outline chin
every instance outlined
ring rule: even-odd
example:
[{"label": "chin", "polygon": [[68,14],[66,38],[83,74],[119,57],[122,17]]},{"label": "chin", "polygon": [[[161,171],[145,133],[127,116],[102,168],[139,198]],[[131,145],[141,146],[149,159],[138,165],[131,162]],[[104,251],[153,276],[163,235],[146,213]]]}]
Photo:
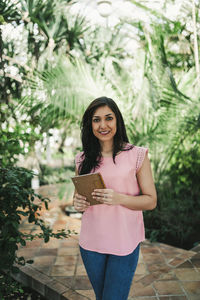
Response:
[{"label": "chin", "polygon": [[104,137],[101,136],[97,138],[101,141],[109,141],[113,140],[113,137],[106,136]]}]

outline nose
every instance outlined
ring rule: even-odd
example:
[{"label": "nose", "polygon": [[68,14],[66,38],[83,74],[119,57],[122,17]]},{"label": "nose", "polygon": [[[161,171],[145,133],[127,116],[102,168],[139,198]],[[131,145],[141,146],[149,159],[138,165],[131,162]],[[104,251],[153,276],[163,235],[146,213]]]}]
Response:
[{"label": "nose", "polygon": [[100,125],[101,130],[102,129],[106,128],[106,121],[105,120],[101,120]]}]

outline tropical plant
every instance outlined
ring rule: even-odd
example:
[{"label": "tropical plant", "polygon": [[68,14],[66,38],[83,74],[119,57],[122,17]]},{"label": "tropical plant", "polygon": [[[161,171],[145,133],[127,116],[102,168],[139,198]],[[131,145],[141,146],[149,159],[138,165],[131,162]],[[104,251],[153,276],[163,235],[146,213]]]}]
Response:
[{"label": "tropical plant", "polygon": [[156,240],[174,245],[183,248],[190,249],[200,242],[200,235],[198,227],[200,215],[199,213],[200,209],[200,203],[199,199],[200,189],[199,190],[200,170],[199,133],[192,136],[183,143],[179,149],[179,153],[174,154],[173,161],[169,168],[165,173],[165,180],[161,183],[157,181],[158,200],[159,198],[158,207],[155,211],[147,212],[144,213],[147,237],[154,241]]},{"label": "tropical plant", "polygon": [[[32,240],[38,238],[43,238],[45,243],[49,242],[50,237],[61,238],[70,236],[70,231],[61,230],[55,233],[44,221],[39,212],[44,205],[48,210],[48,205],[49,199],[42,197],[34,192],[30,187],[31,180],[34,173],[23,168],[9,167],[6,168],[0,168],[0,247],[1,256],[0,267],[0,294],[1,300],[5,289],[10,293],[11,286],[6,286],[5,283],[9,283],[11,279],[9,279],[13,272],[17,272],[19,265],[25,265],[26,262],[24,257],[18,257],[17,252],[19,245],[25,246],[27,240]],[[36,225],[41,232],[36,234],[32,233],[25,233],[20,230],[20,223],[24,217],[28,218],[28,222]],[[32,263],[32,261],[27,261],[27,263]]]},{"label": "tropical plant", "polygon": [[[50,60],[52,64],[52,55],[54,51],[55,51],[71,55],[70,52],[78,43],[79,45],[79,40],[87,29],[86,25],[85,20],[82,16],[78,15],[73,17],[70,13],[70,7],[74,0],[63,1],[65,0],[53,1],[47,0],[43,1],[39,0],[21,0],[21,5],[23,17],[24,24],[28,32],[28,44],[29,50],[36,59],[37,63],[40,57],[43,61],[43,66]],[[41,65],[41,59],[40,61],[40,67]]]}]

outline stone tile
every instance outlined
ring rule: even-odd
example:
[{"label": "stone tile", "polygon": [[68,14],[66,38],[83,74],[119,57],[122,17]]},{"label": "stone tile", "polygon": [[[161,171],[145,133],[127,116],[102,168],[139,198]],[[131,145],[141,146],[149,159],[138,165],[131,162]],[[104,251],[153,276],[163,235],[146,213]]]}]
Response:
[{"label": "stone tile", "polygon": [[159,281],[164,280],[175,280],[176,282],[177,279],[175,275],[173,270],[171,270],[171,271],[167,273],[163,273],[159,279]]},{"label": "stone tile", "polygon": [[48,299],[56,299],[54,300],[60,299],[60,295],[68,291],[69,289],[69,288],[60,283],[55,280],[53,280],[48,284],[46,285],[45,290],[45,298]]},{"label": "stone tile", "polygon": [[77,255],[67,255],[63,256],[59,255],[61,256],[57,256],[54,265],[75,265],[77,261]]},{"label": "stone tile", "polygon": [[160,254],[160,252],[158,248],[154,247],[148,247],[144,248],[141,248],[142,253],[144,254],[148,253],[146,254]]},{"label": "stone tile", "polygon": [[139,280],[145,276],[143,275],[135,274],[133,279],[133,283],[138,282],[136,281],[141,281]]},{"label": "stone tile", "polygon": [[185,260],[191,258],[195,255],[195,252],[191,251],[186,251],[180,255],[179,254],[179,258],[183,258]]},{"label": "stone tile", "polygon": [[149,254],[145,253],[147,254],[143,254],[143,258],[145,263],[154,264],[152,263],[158,264],[162,263],[164,264],[165,262],[164,257],[160,254]]},{"label": "stone tile", "polygon": [[52,278],[58,282],[59,282],[65,286],[66,286],[72,289],[74,288],[74,283],[75,277],[73,276],[53,276]]},{"label": "stone tile", "polygon": [[[129,298],[131,300],[145,300],[149,299],[154,300],[200,300],[200,281],[199,277],[200,271],[200,245],[189,251],[181,249],[160,243],[152,243],[147,240],[141,243],[141,248],[138,265],[131,288]],[[59,240],[52,238],[47,244],[41,239],[37,239],[31,242],[27,242],[27,247],[19,247],[18,253],[22,256],[29,258],[35,258],[35,263],[29,267],[26,266],[22,268],[18,279],[44,294],[47,290],[48,294],[46,298],[56,300],[85,300],[87,299],[94,300],[95,297],[79,252],[78,235],[73,234],[71,237]],[[80,231],[81,220],[73,219],[62,214],[57,196],[58,186],[53,184],[51,187],[42,187],[42,190],[51,196],[51,201],[48,212],[43,207],[41,213],[44,219],[51,218],[54,223],[54,229],[68,228],[72,228]],[[35,233],[40,231],[39,227],[32,224],[28,223],[26,218],[22,219],[21,228],[23,232],[30,231]],[[46,285],[45,280],[42,276],[47,276],[48,280]],[[38,278],[43,278],[39,282]]]},{"label": "stone tile", "polygon": [[149,285],[154,282],[154,281],[159,279],[162,274],[161,272],[154,272],[152,273],[147,275],[141,278],[139,281],[140,282],[145,286]]},{"label": "stone tile", "polygon": [[47,248],[52,249],[59,248],[60,244],[61,241],[58,239],[49,239],[51,240],[47,243],[43,243],[42,246],[41,244],[42,248]]},{"label": "stone tile", "polygon": [[162,297],[163,296],[159,297],[159,300],[187,300],[189,299],[185,296],[166,296]]},{"label": "stone tile", "polygon": [[197,281],[199,280],[200,282],[200,273],[194,270],[195,269],[191,269],[185,268],[186,269],[180,268],[182,269],[178,269],[174,270],[175,273],[178,279],[182,281]]},{"label": "stone tile", "polygon": [[36,269],[37,266],[49,266],[53,264],[54,264],[55,260],[55,256],[37,256],[34,258],[34,262],[33,265]]},{"label": "stone tile", "polygon": [[39,277],[34,279],[32,279],[32,289],[35,290],[42,295],[45,296],[46,290],[46,285],[51,284],[52,281],[53,283],[53,281],[50,277],[46,275],[41,273]]},{"label": "stone tile", "polygon": [[88,298],[83,295],[80,294],[76,292],[70,290],[62,294],[62,295],[60,299],[61,300],[88,300]]},{"label": "stone tile", "polygon": [[184,289],[187,293],[189,295],[189,299],[192,295],[196,296],[196,294],[199,298],[200,300],[200,281],[193,281],[191,282],[182,282],[182,285]]},{"label": "stone tile", "polygon": [[38,229],[33,229],[31,233],[34,234],[39,234],[43,233],[42,230]]},{"label": "stone tile", "polygon": [[30,258],[32,259],[36,254],[37,256],[38,251],[38,248],[32,248],[34,249],[30,248],[28,248],[22,247],[24,248],[20,248],[17,252],[18,253],[16,253],[18,257],[22,256],[26,259]]},{"label": "stone tile", "polygon": [[145,264],[143,263],[138,263],[135,274],[146,275],[148,272]]},{"label": "stone tile", "polygon": [[75,279],[74,283],[74,287],[72,287],[76,290],[85,290],[92,289],[92,286],[88,278],[88,276],[76,276]]},{"label": "stone tile", "polygon": [[55,265],[57,266],[53,266],[51,270],[50,276],[73,276],[75,271],[75,265],[63,265],[65,266],[59,265]]},{"label": "stone tile", "polygon": [[80,252],[79,251],[78,247],[59,247],[61,248],[57,249],[57,252],[58,256],[61,255],[76,255]]},{"label": "stone tile", "polygon": [[147,268],[150,273],[152,272],[159,271],[163,273],[166,273],[170,271],[171,269],[170,267],[165,264],[161,264],[157,263],[159,264],[149,264],[148,263]]},{"label": "stone tile", "polygon": [[85,265],[80,264],[82,265],[77,265],[76,275],[78,276],[81,275],[85,275],[86,277],[87,273],[86,270],[84,266]]},{"label": "stone tile", "polygon": [[74,239],[70,238],[65,239],[61,240],[60,246],[63,247],[78,247],[78,241]]},{"label": "stone tile", "polygon": [[153,296],[150,296],[146,297],[129,297],[128,300],[158,300],[158,298]]},{"label": "stone tile", "polygon": [[174,267],[175,267],[183,263],[185,259],[177,257],[176,258],[168,262],[169,264],[170,265]]},{"label": "stone tile", "polygon": [[37,248],[37,249],[42,246],[43,240],[41,239],[35,239],[37,240],[30,241],[26,241],[26,244],[25,248]]},{"label": "stone tile", "polygon": [[197,259],[198,261],[200,258],[200,253],[195,253],[195,255],[191,258],[195,260]]},{"label": "stone tile", "polygon": [[198,244],[198,245],[192,248],[191,250],[198,253],[199,252],[200,254],[200,244]]},{"label": "stone tile", "polygon": [[164,257],[167,263],[168,263],[173,260],[178,256],[176,255],[174,255],[171,253],[167,254],[164,254]]},{"label": "stone tile", "polygon": [[177,267],[178,268],[193,268],[194,267],[190,260],[188,260],[186,261]]},{"label": "stone tile", "polygon": [[142,253],[140,252],[138,260],[138,265],[140,263],[144,263],[144,261]]},{"label": "stone tile", "polygon": [[76,290],[77,292],[78,293],[87,297],[88,299],[92,300],[96,300],[95,294],[93,290]]},{"label": "stone tile", "polygon": [[29,266],[23,266],[18,274],[21,274],[21,279],[23,280],[17,280],[20,282],[36,290],[41,294],[44,296],[45,294],[45,285],[51,283],[52,281],[52,279],[48,276]]},{"label": "stone tile", "polygon": [[180,282],[174,281],[168,280],[170,281],[157,281],[153,284],[156,290],[160,297],[160,295],[182,295],[184,294],[182,289],[179,283]]},{"label": "stone tile", "polygon": [[79,253],[78,258],[77,266],[78,265],[83,265],[83,261],[81,255]]},{"label": "stone tile", "polygon": [[[39,280],[37,279],[40,278],[41,274],[41,272],[40,272],[36,269],[32,266],[34,265],[28,265],[28,264],[20,268],[21,273],[22,272],[33,279]],[[47,279],[52,280],[48,278],[49,277],[44,275],[43,278],[46,278],[47,282],[49,280]]]},{"label": "stone tile", "polygon": [[188,299],[191,300],[199,300],[200,299],[200,295],[189,295]]},{"label": "stone tile", "polygon": [[197,254],[191,258],[191,261],[194,266],[198,268],[200,267],[200,253]]},{"label": "stone tile", "polygon": [[36,256],[56,256],[58,251],[57,248],[47,249],[49,248],[41,248],[37,251]]},{"label": "stone tile", "polygon": [[175,256],[181,254],[185,252],[185,250],[181,249],[171,246],[170,246],[166,244],[159,244],[159,250],[164,254],[172,254],[170,255]]},{"label": "stone tile", "polygon": [[30,234],[32,230],[32,227],[29,228],[31,229],[24,229],[20,228],[20,232],[24,234]]},{"label": "stone tile", "polygon": [[48,278],[52,278],[50,276],[52,266],[42,266],[38,265],[37,268],[37,270],[46,275],[50,277]]},{"label": "stone tile", "polygon": [[[24,270],[21,270],[17,273],[12,274],[12,278],[13,278],[17,281],[21,283],[26,286],[31,287],[32,285],[32,278],[31,274],[26,274],[28,273],[24,272]],[[27,266],[23,267],[24,268]]]},{"label": "stone tile", "polygon": [[156,295],[154,290],[152,286],[151,285],[144,287],[142,283],[140,282],[136,282],[131,285],[131,288],[129,293],[129,297],[144,296],[154,296]]}]

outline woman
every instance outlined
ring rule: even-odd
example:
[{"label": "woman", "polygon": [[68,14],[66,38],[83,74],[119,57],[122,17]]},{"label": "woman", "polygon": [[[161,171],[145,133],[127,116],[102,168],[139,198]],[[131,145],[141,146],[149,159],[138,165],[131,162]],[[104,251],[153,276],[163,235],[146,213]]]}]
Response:
[{"label": "woman", "polygon": [[94,100],[85,111],[82,121],[81,129],[83,152],[77,154],[75,159],[76,165],[76,174],[80,175],[95,172],[100,172],[104,180],[107,189],[96,189],[92,194],[94,198],[99,201],[100,205],[96,205],[90,206],[86,198],[75,191],[74,200],[74,206],[77,211],[83,212],[81,230],[79,242],[81,255],[89,278],[93,287],[97,300],[127,300],[131,284],[138,261],[140,242],[145,240],[142,210],[151,210],[156,207],[157,197],[152,175],[150,163],[147,154],[147,148],[139,147],[129,144],[123,119],[120,111],[116,104],[112,99],[105,97],[101,97]]}]

